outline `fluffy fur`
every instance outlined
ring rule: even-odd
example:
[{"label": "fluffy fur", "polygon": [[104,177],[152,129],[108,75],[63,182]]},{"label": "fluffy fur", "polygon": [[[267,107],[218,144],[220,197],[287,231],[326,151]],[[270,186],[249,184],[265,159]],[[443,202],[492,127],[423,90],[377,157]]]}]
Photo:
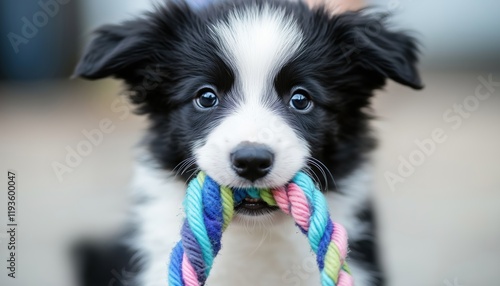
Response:
[{"label": "fluffy fur", "polygon": [[[416,68],[417,52],[415,39],[403,33],[390,31],[385,27],[383,15],[371,15],[365,11],[349,12],[333,16],[321,9],[311,10],[301,2],[267,1],[243,1],[218,4],[196,12],[183,4],[168,3],[135,20],[99,29],[74,73],[89,80],[111,76],[122,79],[133,93],[131,99],[138,107],[138,111],[148,116],[151,124],[143,144],[134,183],[133,234],[126,243],[137,254],[131,261],[141,266],[127,282],[147,286],[166,285],[167,265],[170,250],[179,237],[185,182],[196,170],[203,169],[219,183],[232,186],[250,186],[271,187],[285,184],[299,169],[308,171],[328,193],[333,218],[346,226],[350,237],[350,264],[358,286],[384,285],[384,278],[376,253],[375,227],[369,198],[370,188],[368,155],[375,145],[368,127],[369,116],[366,112],[373,91],[382,87],[388,78],[413,88],[422,88]],[[295,229],[291,220],[278,212],[257,216],[239,215],[224,236],[222,249],[209,280],[209,285],[319,285],[319,277],[306,241]],[[252,142],[266,145],[274,154],[273,167],[267,175],[253,182],[238,176],[231,167],[230,154],[241,142]],[[298,88],[312,101],[308,111],[295,110],[290,104],[291,97]],[[211,89],[218,97],[217,105],[212,108],[201,108],[196,102],[201,90]],[[94,285],[108,285],[109,281],[90,281]]]}]

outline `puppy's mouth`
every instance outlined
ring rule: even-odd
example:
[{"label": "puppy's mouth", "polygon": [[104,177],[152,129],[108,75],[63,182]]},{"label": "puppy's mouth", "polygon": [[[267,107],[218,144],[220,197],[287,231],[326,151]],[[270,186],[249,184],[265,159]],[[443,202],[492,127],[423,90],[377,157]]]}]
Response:
[{"label": "puppy's mouth", "polygon": [[251,216],[257,216],[271,213],[279,209],[277,206],[271,206],[261,199],[257,198],[245,197],[240,203],[235,206],[235,211],[239,214]]}]

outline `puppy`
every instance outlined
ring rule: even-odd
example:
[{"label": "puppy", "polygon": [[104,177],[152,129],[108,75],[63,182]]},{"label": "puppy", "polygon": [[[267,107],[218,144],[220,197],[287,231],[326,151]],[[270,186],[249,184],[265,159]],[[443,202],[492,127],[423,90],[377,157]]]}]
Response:
[{"label": "puppy", "polygon": [[[235,1],[227,3],[218,3],[201,10],[194,10],[182,3],[167,3],[140,18],[117,25],[104,26],[96,32],[96,36],[87,48],[74,74],[87,79],[113,77],[124,80],[139,113],[148,115],[150,127],[143,141],[134,182],[135,204],[131,218],[133,233],[127,240],[127,247],[135,253],[132,260],[140,269],[123,285],[167,286],[167,265],[171,249],[178,240],[182,216],[182,204],[187,180],[201,169],[221,184],[233,187],[276,187],[288,183],[295,173],[302,170],[310,174],[325,192],[330,204],[333,219],[346,226],[350,240],[349,262],[357,286],[384,285],[384,278],[376,251],[375,227],[370,196],[369,152],[376,146],[368,125],[367,107],[374,91],[383,87],[388,78],[417,90],[423,86],[415,67],[418,53],[415,39],[403,33],[388,30],[384,23],[384,15],[375,15],[362,11],[331,15],[324,9],[311,9],[301,2],[267,1]],[[237,214],[234,222],[224,235],[222,251],[218,256],[208,281],[208,285],[320,285],[314,257],[305,238],[296,230],[291,219],[262,201],[247,199],[236,207]],[[101,285],[96,280],[88,284]]]}]

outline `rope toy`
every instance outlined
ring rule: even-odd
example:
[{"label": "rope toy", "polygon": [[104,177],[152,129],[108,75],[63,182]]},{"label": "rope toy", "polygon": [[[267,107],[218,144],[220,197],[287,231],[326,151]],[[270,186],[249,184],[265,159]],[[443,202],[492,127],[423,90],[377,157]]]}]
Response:
[{"label": "rope toy", "polygon": [[355,284],[345,261],[348,252],[347,233],[343,226],[331,221],[326,201],[323,195],[309,176],[301,172],[297,173],[291,182],[285,186],[273,189],[259,189],[255,188],[241,189],[232,189],[219,185],[202,171],[188,185],[184,205],[186,215],[181,232],[181,240],[177,243],[172,252],[169,268],[168,280],[170,286],[197,286],[204,285],[212,268],[215,257],[221,248],[221,242],[222,234],[232,220],[234,213],[234,206],[242,201],[247,197],[259,198],[271,206],[277,206],[288,215],[292,216],[297,226],[308,238],[309,244],[316,255],[322,286],[351,286]]}]

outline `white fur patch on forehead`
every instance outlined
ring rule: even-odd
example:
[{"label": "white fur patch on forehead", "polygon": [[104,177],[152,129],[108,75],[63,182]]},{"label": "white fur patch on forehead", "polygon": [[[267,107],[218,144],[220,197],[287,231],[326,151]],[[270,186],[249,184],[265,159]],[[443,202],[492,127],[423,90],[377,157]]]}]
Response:
[{"label": "white fur patch on forehead", "polygon": [[260,7],[254,6],[241,10],[233,10],[227,20],[217,23],[212,30],[231,66],[237,75],[237,86],[243,94],[246,102],[260,100],[267,88],[272,87],[272,82],[274,77],[280,69],[299,49],[303,38],[302,32],[293,18],[285,13],[283,9],[272,7],[265,5]]}]

